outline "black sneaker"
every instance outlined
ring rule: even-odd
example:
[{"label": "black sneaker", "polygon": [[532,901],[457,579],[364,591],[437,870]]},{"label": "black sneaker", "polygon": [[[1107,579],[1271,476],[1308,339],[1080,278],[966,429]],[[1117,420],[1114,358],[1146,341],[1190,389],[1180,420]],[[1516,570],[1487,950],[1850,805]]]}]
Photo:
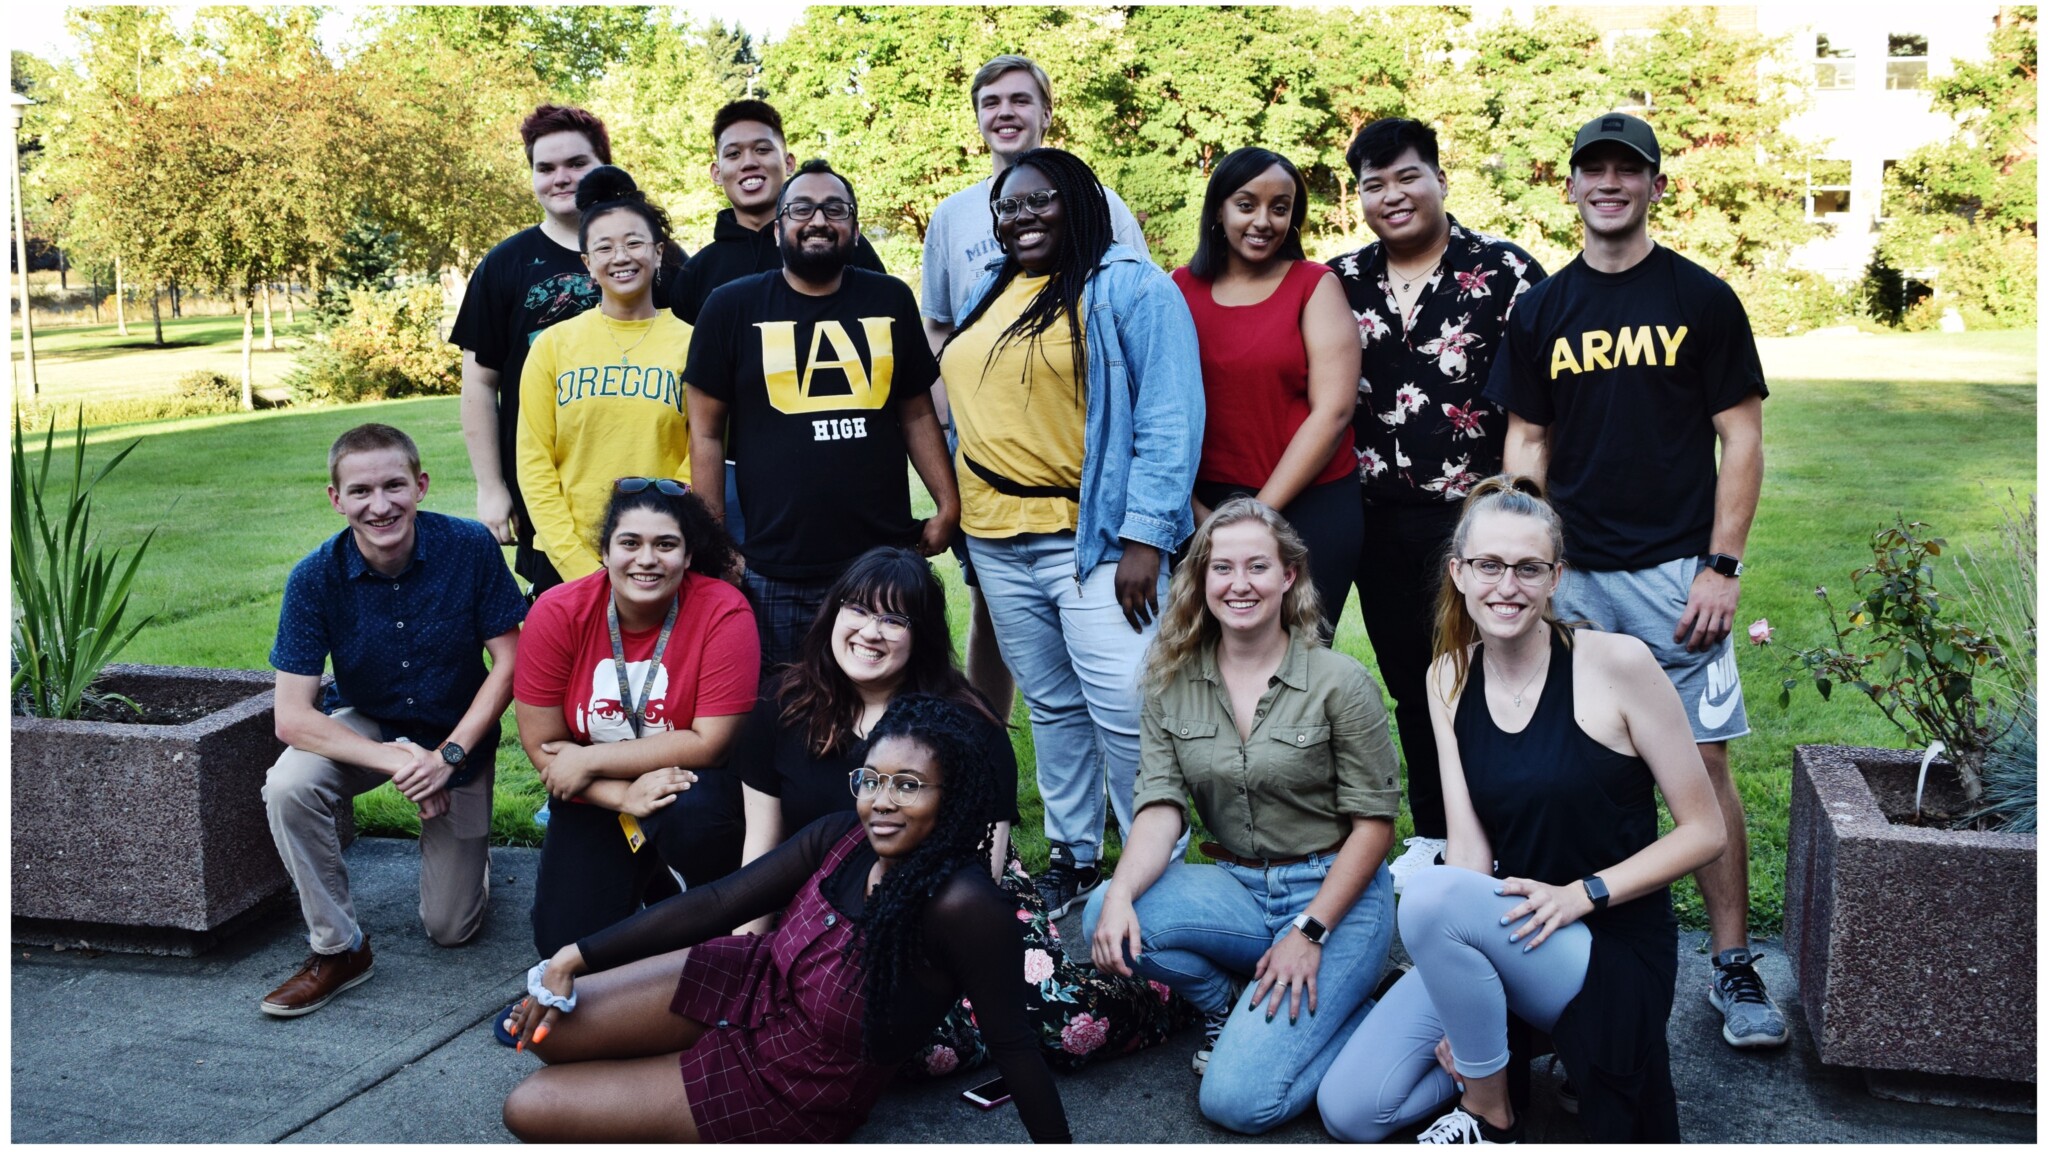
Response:
[{"label": "black sneaker", "polygon": [[1217,1013],[1203,1013],[1202,1022],[1205,1033],[1204,1041],[1192,1058],[1193,1071],[1198,1076],[1205,1075],[1208,1063],[1222,1031],[1229,1018],[1230,1010],[1226,1009]]},{"label": "black sneaker", "polygon": [[1441,1117],[1418,1135],[1416,1142],[1420,1144],[1515,1144],[1521,1142],[1522,1121],[1519,1115],[1508,1129],[1496,1128],[1482,1118],[1458,1106]]},{"label": "black sneaker", "polygon": [[1723,1037],[1727,1043],[1738,1048],[1783,1046],[1789,1038],[1784,1014],[1767,993],[1753,966],[1755,957],[1746,948],[1724,950],[1712,958],[1714,977],[1708,992],[1710,1003],[1722,1012],[1724,1019]]},{"label": "black sneaker", "polygon": [[1076,865],[1067,845],[1054,843],[1050,846],[1050,862],[1045,872],[1034,880],[1034,886],[1045,906],[1048,919],[1055,919],[1066,914],[1077,900],[1084,900],[1100,884],[1100,870],[1094,865]]}]

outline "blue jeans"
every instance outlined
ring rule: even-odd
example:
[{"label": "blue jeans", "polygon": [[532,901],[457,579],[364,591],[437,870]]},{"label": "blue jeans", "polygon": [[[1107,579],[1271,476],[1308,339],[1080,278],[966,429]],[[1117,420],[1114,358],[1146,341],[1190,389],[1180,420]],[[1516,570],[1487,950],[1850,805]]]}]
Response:
[{"label": "blue jeans", "polygon": [[[1208,1064],[1198,1096],[1206,1119],[1237,1132],[1257,1136],[1308,1109],[1328,1068],[1370,1009],[1370,996],[1385,967],[1392,936],[1394,905],[1389,874],[1380,868],[1350,910],[1328,935],[1317,974],[1317,1010],[1290,1022],[1286,1004],[1268,1021],[1265,1004],[1250,1004],[1256,964],[1314,899],[1336,856],[1321,853],[1299,863],[1264,869],[1227,864],[1172,864],[1135,903],[1144,951],[1135,970],[1181,993],[1205,1012],[1229,1011],[1229,1017]],[[1084,915],[1084,940],[1093,938],[1107,886],[1092,895]]]},{"label": "blue jeans", "polygon": [[[1116,563],[1103,562],[1077,581],[1074,534],[1056,533],[989,539],[968,536],[968,546],[1003,658],[1029,705],[1046,839],[1069,847],[1078,866],[1098,862],[1105,824],[1104,791],[1127,838],[1139,759],[1140,695],[1137,678],[1157,621],[1135,632],[1125,618],[1115,593]],[[1160,607],[1165,607],[1168,573],[1162,561],[1158,590]]]},{"label": "blue jeans", "polygon": [[724,488],[725,528],[734,545],[743,544],[746,535],[744,518],[739,501],[736,464],[728,461],[724,466],[725,483]]}]

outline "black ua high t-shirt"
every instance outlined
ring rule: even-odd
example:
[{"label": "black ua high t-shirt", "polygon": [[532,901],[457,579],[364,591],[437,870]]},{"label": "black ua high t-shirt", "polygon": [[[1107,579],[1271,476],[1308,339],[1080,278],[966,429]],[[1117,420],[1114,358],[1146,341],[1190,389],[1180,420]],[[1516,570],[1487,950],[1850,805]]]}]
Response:
[{"label": "black ua high t-shirt", "polygon": [[713,291],[700,311],[685,372],[685,383],[728,405],[728,453],[735,462],[747,536],[742,546],[749,567],[772,579],[808,579],[835,576],[863,552],[878,545],[913,545],[919,529],[910,511],[907,451],[899,417],[903,402],[927,393],[938,373],[909,287],[890,276],[849,267],[836,294],[820,297],[798,293],[778,270],[742,278]]},{"label": "black ua high t-shirt", "polygon": [[1596,271],[1579,258],[1525,294],[1510,318],[1502,350],[1495,360],[1484,396],[1521,418],[1550,428],[1549,495],[1563,518],[1568,562],[1589,570],[1634,570],[1708,552],[1713,524],[1716,471],[1714,416],[1755,394],[1769,395],[1746,314],[1732,288],[1707,270],[1659,245],[1637,265],[1616,275]]}]

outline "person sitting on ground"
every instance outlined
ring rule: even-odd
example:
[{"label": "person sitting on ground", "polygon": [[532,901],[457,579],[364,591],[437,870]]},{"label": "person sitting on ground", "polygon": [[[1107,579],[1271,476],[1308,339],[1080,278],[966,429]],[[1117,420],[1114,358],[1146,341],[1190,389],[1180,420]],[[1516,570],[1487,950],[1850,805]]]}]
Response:
[{"label": "person sitting on ground", "polygon": [[667,217],[620,168],[594,168],[577,187],[583,259],[601,291],[599,306],[545,330],[536,338],[522,368],[517,447],[519,482],[539,543],[557,577],[535,579],[534,592],[593,574],[605,565],[591,543],[618,475],[638,475],[690,480],[690,435],[681,378],[691,343],[691,327],[658,306],[657,293],[672,244]]},{"label": "person sitting on ground", "polygon": [[[283,1017],[304,1016],[372,975],[373,950],[352,906],[338,828],[356,796],[389,781],[420,810],[420,914],[430,939],[446,948],[468,942],[482,927],[489,894],[488,851],[495,755],[502,716],[511,696],[519,628],[527,608],[491,531],[477,522],[418,510],[429,486],[414,440],[396,428],[374,422],[348,430],[329,449],[330,503],[349,525],[298,563],[287,580],[271,662],[276,669],[276,734],[289,747],[267,773],[262,793],[274,841],[298,892],[312,953],[299,971],[259,1003],[263,1013]],[[334,678],[323,697],[321,676],[331,655]]]},{"label": "person sitting on ground", "polygon": [[740,591],[718,578],[731,564],[731,549],[703,506],[683,485],[657,476],[617,480],[594,541],[605,568],[542,594],[533,609],[515,688],[520,739],[549,793],[548,817],[532,911],[535,944],[542,957],[674,891],[670,868],[692,886],[708,883],[737,868],[742,837],[737,775],[723,765],[757,692],[758,646],[751,611]]},{"label": "person sitting on ground", "polygon": [[[1116,875],[1087,904],[1085,922],[1097,968],[1149,976],[1188,996],[1205,1015],[1209,1041],[1195,1058],[1202,1115],[1235,1132],[1260,1135],[1309,1108],[1325,1069],[1363,1017],[1388,956],[1392,929],[1392,888],[1382,866],[1400,803],[1396,764],[1378,687],[1356,660],[1322,646],[1320,610],[1304,544],[1278,513],[1246,496],[1221,505],[1195,533],[1146,661],[1142,775],[1135,798],[1136,824]],[[1215,865],[1191,865],[1172,858],[1190,799],[1215,842],[1200,846]]]},{"label": "person sitting on ground", "polygon": [[[867,735],[895,699],[914,692],[952,700],[969,718],[984,755],[996,766],[1002,795],[989,858],[991,875],[1015,907],[1026,938],[1023,977],[1032,988],[1033,1018],[1048,1063],[1063,1070],[1163,1042],[1186,1015],[1183,1001],[1157,986],[1066,961],[1056,930],[1008,838],[1016,819],[1016,762],[1008,732],[953,663],[944,588],[926,561],[904,548],[877,548],[858,559],[829,591],[824,608],[802,643],[799,659],[775,678],[735,745],[732,762],[742,773],[746,830],[745,861],[751,862],[781,843],[790,830],[855,806],[844,780],[868,755]],[[953,1008],[929,1042],[903,1068],[911,1076],[941,1075],[983,1065],[989,1053],[964,1001]]]},{"label": "person sitting on ground", "polygon": [[[1325,1076],[1317,1099],[1328,1130],[1344,1141],[1374,1142],[1433,1113],[1463,1088],[1463,1101],[1419,1136],[1423,1143],[1514,1143],[1522,1131],[1507,1086],[1509,1012],[1550,1035],[1578,1095],[1587,1140],[1674,1144],[1680,1139],[1665,1037],[1676,981],[1676,927],[1668,885],[1713,860],[1725,847],[1718,808],[1677,692],[1644,644],[1634,637],[1561,627],[1552,608],[1562,572],[1563,528],[1535,480],[1502,475],[1479,482],[1466,499],[1439,596],[1431,697],[1449,830],[1448,866],[1423,869],[1408,879],[1399,915],[1400,935],[1415,964],[1377,1005]],[[1675,825],[1659,838],[1656,793],[1661,790]]]},{"label": "person sitting on ground", "polygon": [[[871,732],[865,763],[848,778],[858,812],[828,815],[730,877],[672,898],[611,928],[566,946],[529,975],[530,996],[514,1015],[521,1042],[549,1064],[516,1087],[503,1108],[507,1129],[528,1141],[846,1141],[862,1123],[892,1076],[961,995],[968,995],[1029,1134],[1040,1142],[1070,1140],[1060,1096],[1035,1040],[1018,974],[1025,955],[1014,907],[984,869],[996,819],[1005,803],[1001,770],[984,752],[979,722],[954,703],[927,696],[898,697]],[[782,923],[765,936],[728,932],[779,908]]]}]

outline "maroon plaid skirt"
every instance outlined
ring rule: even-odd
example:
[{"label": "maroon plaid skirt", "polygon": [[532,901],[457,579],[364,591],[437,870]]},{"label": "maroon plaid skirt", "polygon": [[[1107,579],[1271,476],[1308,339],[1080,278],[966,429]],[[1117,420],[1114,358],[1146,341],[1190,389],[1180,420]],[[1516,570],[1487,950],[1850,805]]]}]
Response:
[{"label": "maroon plaid skirt", "polygon": [[855,930],[821,893],[820,884],[864,838],[865,830],[855,827],[833,849],[784,914],[780,928],[765,936],[720,936],[690,950],[670,1011],[711,1026],[705,1036],[679,1056],[680,1070],[700,1137],[704,1142],[843,1142],[862,1124],[893,1073],[864,1060],[861,1035],[865,1001],[862,971],[842,956]]}]

